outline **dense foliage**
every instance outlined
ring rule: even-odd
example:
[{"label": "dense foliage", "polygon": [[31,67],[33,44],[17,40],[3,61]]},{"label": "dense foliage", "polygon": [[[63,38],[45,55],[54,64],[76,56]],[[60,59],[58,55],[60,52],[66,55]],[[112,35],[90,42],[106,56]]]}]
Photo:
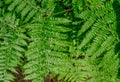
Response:
[{"label": "dense foliage", "polygon": [[25,79],[29,79],[33,82],[43,82],[43,78],[50,73],[52,79],[57,75],[60,82],[120,82],[120,57],[119,53],[120,47],[120,27],[119,29],[120,23],[120,0],[0,0],[0,82],[12,82],[14,79],[13,73],[17,73],[16,68],[22,69],[25,75]]}]

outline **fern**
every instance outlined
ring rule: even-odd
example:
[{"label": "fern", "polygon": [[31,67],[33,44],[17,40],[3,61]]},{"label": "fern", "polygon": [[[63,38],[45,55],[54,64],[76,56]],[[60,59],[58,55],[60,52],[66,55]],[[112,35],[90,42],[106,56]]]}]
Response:
[{"label": "fern", "polygon": [[12,16],[12,13],[6,13],[8,14],[4,14],[2,18],[0,20],[0,46],[1,46],[0,49],[0,81],[5,82],[11,82],[9,81],[13,79],[13,77],[10,72],[16,72],[16,69],[15,68],[19,65],[21,64],[21,58],[23,54],[22,53],[26,50],[23,47],[27,45],[26,41],[24,40],[28,38],[24,35],[24,34],[21,29],[17,28],[19,24],[19,19],[16,19],[14,13]]},{"label": "fern", "polygon": [[[113,10],[112,11],[112,1],[106,3],[106,2],[99,1],[95,1],[93,2],[89,2],[90,5],[89,8],[91,11],[90,13],[89,10],[86,10],[82,12],[81,13],[78,17],[79,17],[85,20],[85,22],[78,32],[78,36],[85,35],[85,36],[80,43],[77,48],[77,53],[83,54],[85,57],[85,59],[89,60],[88,65],[90,65],[91,66],[86,69],[91,68],[90,70],[84,70],[88,72],[88,75],[87,75],[82,78],[86,78],[86,80],[84,79],[81,80],[87,81],[87,80],[91,82],[95,82],[95,81],[99,82],[104,81],[102,82],[107,82],[111,81],[112,82],[118,82],[117,76],[116,77],[112,77],[112,81],[110,76],[104,74],[109,74],[108,73],[108,71],[112,73],[111,74],[115,73],[114,69],[112,72],[109,68],[107,71],[101,71],[101,68],[107,69],[106,65],[105,67],[105,61],[103,64],[103,60],[108,53],[110,54],[110,52],[114,51],[115,47],[118,42],[118,38],[115,32],[115,27],[113,27],[115,23],[115,16]],[[119,68],[119,60],[117,59],[115,59],[116,64],[115,65],[113,69]],[[83,14],[85,13],[89,13],[90,15],[87,16]],[[100,73],[102,72],[103,74],[102,75],[96,74],[100,72]],[[72,78],[76,78],[76,76],[74,72],[74,77]],[[77,79],[77,82],[81,81],[79,80],[81,79]],[[112,64],[108,66],[112,66],[114,64],[110,63]],[[101,12],[104,10],[106,13]],[[111,9],[111,11],[110,11],[106,9]],[[75,64],[79,64],[81,62],[79,62]],[[107,65],[110,62],[106,62]],[[91,75],[91,72],[93,72],[93,75]],[[100,68],[99,65],[102,65]],[[115,52],[114,55],[116,54],[117,57],[117,55]],[[104,75],[106,76],[104,77],[103,75]],[[107,8],[110,7],[111,7],[111,8]],[[85,61],[87,60],[82,60]],[[84,74],[86,73],[81,73]],[[92,18],[92,22],[91,20]],[[91,64],[90,62],[91,60]],[[116,74],[117,75],[117,71]],[[90,72],[90,76],[89,74]],[[100,7],[102,8],[99,8]],[[106,20],[108,21],[105,21]],[[100,78],[97,78],[98,77]]]},{"label": "fern", "polygon": [[58,75],[58,79],[62,82],[120,82],[119,75],[119,49],[117,49],[120,39],[119,41],[118,27],[119,19],[117,18],[119,14],[118,9],[117,11],[115,7],[119,5],[119,1],[115,0],[57,0],[4,0],[0,0],[0,58],[0,82],[10,82],[14,81],[13,73],[17,73],[16,68],[19,66],[21,70],[23,70],[25,76],[24,80],[32,80],[32,82],[44,82],[43,78],[47,76],[50,72],[50,77],[53,78]]},{"label": "fern", "polygon": [[[32,30],[29,34],[30,34],[32,41],[28,47],[28,51],[26,52],[26,56],[28,60],[29,64],[28,62],[24,67],[25,71],[25,74],[31,74],[27,76],[26,79],[36,79],[32,81],[35,82],[42,81],[42,77],[45,77],[49,72],[49,71],[53,72],[52,71],[56,73],[59,73],[59,71],[57,71],[57,66],[63,66],[63,61],[61,60],[68,61],[65,59],[68,59],[67,53],[63,53],[66,52],[67,52],[67,47],[70,43],[66,41],[65,41],[67,37],[66,36],[65,34],[61,34],[60,32],[64,32],[63,33],[68,31],[71,30],[65,27],[64,28],[59,26],[56,26],[56,24],[65,23],[69,22],[69,20],[65,20],[62,18],[58,18],[54,19],[45,19],[41,21],[39,21],[39,23],[34,24],[30,25],[30,26]],[[54,67],[54,66],[56,66],[55,70]],[[60,36],[62,37],[58,37],[58,35]],[[58,21],[61,20],[60,22]],[[59,29],[58,31],[56,30]],[[54,22],[54,26],[53,24]],[[55,20],[57,21],[54,21]],[[61,22],[62,21],[64,22]],[[61,41],[62,40],[64,41]]]}]

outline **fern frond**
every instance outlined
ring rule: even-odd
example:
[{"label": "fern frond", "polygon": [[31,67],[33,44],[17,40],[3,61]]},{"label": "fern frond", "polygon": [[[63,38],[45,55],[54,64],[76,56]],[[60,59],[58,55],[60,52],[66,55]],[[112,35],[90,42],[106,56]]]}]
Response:
[{"label": "fern frond", "polygon": [[17,19],[15,15],[11,13],[6,13],[8,14],[4,14],[3,17],[0,17],[0,81],[3,82],[9,82],[13,81],[14,77],[13,77],[12,73],[17,73],[16,68],[19,65],[21,65],[21,57],[23,56],[22,52],[23,54],[25,50],[23,47],[27,45],[26,41],[25,40],[25,36],[27,39],[26,35],[23,34],[18,26],[19,26],[19,19]]},{"label": "fern frond", "polygon": [[38,10],[38,6],[36,4],[35,0],[28,1],[26,0],[18,0],[10,1],[12,0],[8,0],[4,1],[5,3],[6,6],[7,4],[7,10],[11,12],[15,12],[17,14],[17,18],[18,17],[24,22],[22,23],[26,23],[35,17],[35,15]]},{"label": "fern frond", "polygon": [[[63,33],[67,32],[71,30],[67,28],[62,26],[56,25],[59,24],[65,24],[69,22],[67,19],[57,18],[55,19],[51,18],[49,19],[45,19],[46,21],[40,24],[35,23],[37,24],[30,25],[30,26],[32,30],[30,33],[31,39],[33,39],[33,42],[29,45],[27,53],[26,51],[26,56],[27,58],[29,63],[28,63],[24,66],[25,72],[25,74],[30,74],[24,79],[33,79],[33,82],[35,82],[42,81],[45,76],[50,72],[52,72],[58,74],[60,73],[59,67],[64,65],[63,62],[66,62],[68,58],[68,56],[66,52],[63,51],[67,51],[67,47],[66,46],[70,45],[70,43],[66,41],[66,34]],[[32,77],[33,74],[37,75],[35,76],[37,77]],[[64,73],[65,71],[62,69],[61,71]],[[61,20],[64,22],[59,22],[59,20]],[[57,36],[59,35],[60,37]]]},{"label": "fern frond", "polygon": [[[115,22],[116,20],[115,15],[113,11],[112,5],[112,1],[108,2],[96,1],[96,0],[93,2],[89,2],[90,6],[89,4],[88,10],[81,11],[81,14],[75,16],[81,18],[84,23],[79,29],[80,29],[78,33],[78,38],[82,38],[82,41],[80,41],[76,42],[77,46],[74,51],[73,53],[71,51],[71,55],[72,53],[76,54],[76,55],[72,55],[73,58],[73,59],[77,59],[82,61],[86,61],[86,58],[89,62],[85,63],[91,67],[84,66],[88,69],[90,68],[90,70],[86,70],[86,71],[88,75],[84,75],[86,73],[82,73],[84,76],[85,77],[79,76],[78,79],[76,77],[78,72],[71,73],[75,75],[69,77],[68,75],[66,80],[69,79],[69,81],[75,81],[80,82],[85,81],[96,82],[94,81],[101,82],[101,81],[106,82],[111,81],[110,78],[113,78],[112,79],[112,82],[119,82],[119,80],[117,78],[117,73],[118,71],[113,71],[117,69],[118,69],[119,66],[118,61],[119,63],[119,59],[115,60],[116,64],[114,68],[113,68],[114,70],[106,70],[109,71],[111,74],[111,76],[108,75],[99,77],[99,75],[100,74],[96,75],[97,73],[102,73],[102,75],[107,74],[106,71],[101,70],[101,71],[98,69],[102,69],[99,66],[104,58],[108,56],[107,54],[111,55],[115,57],[117,56],[117,53],[115,53],[115,49],[114,51],[116,45],[119,41],[118,37],[115,32],[116,27],[115,26]],[[112,74],[115,72],[116,72],[116,75],[112,76]],[[110,63],[106,61],[106,63],[104,61],[104,64],[105,64]],[[107,69],[107,67],[103,66],[104,67],[103,68]],[[75,62],[77,63],[75,64],[80,64],[80,61],[79,63]],[[82,56],[84,57],[83,59],[81,58]],[[103,79],[105,78],[109,78],[109,79]],[[112,66],[112,63],[109,65]],[[94,65],[96,66],[94,69]],[[78,66],[74,66],[74,68],[76,67]],[[80,66],[77,67],[81,67],[81,64]],[[92,73],[93,75],[89,74]],[[91,19],[93,20],[88,20]],[[78,70],[77,68],[76,71]],[[91,12],[89,12],[90,10]],[[103,65],[103,63],[101,64]],[[92,16],[91,14],[92,13]],[[111,59],[112,61],[112,58]],[[80,75],[80,72],[79,73]],[[100,78],[97,78],[98,77]],[[75,78],[75,79],[72,78]]]}]

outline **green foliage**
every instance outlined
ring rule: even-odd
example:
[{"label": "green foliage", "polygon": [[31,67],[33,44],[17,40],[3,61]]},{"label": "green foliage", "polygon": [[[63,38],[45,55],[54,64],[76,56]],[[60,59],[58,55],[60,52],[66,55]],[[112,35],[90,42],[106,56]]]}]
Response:
[{"label": "green foliage", "polygon": [[120,7],[119,0],[0,0],[0,82],[11,82],[15,79],[12,73],[17,73],[16,68],[19,66],[23,71],[25,75],[24,79],[28,80],[32,80],[32,82],[43,82],[43,79],[49,72],[52,78],[57,75],[59,80],[62,82],[120,82],[119,75],[120,69],[119,65],[120,61],[119,50],[120,46],[119,33],[119,20],[118,18],[120,14],[118,9],[116,8]]}]

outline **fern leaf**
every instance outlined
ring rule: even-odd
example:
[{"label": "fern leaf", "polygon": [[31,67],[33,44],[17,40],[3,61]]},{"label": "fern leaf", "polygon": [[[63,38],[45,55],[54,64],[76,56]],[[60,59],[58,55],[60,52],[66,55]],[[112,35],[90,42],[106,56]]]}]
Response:
[{"label": "fern leaf", "polygon": [[[15,21],[20,19],[17,19],[15,14],[9,13],[5,14],[4,13],[3,17],[0,17],[1,21],[0,19],[0,39],[3,39],[1,40],[0,41],[0,81],[3,82],[9,82],[13,81],[14,77],[11,73],[17,73],[16,68],[17,66],[21,64],[21,58],[23,55],[22,53],[26,50],[22,47],[20,46],[24,46],[27,45],[25,41],[25,38],[24,37],[20,37],[18,36],[19,34],[22,35],[22,34],[24,35],[20,30],[19,26],[18,28],[19,22],[20,21]],[[20,44],[18,44],[18,42],[23,42]]]},{"label": "fern leaf", "polygon": [[88,29],[91,27],[89,26],[92,26],[94,24],[96,17],[92,16],[86,21],[88,22],[84,22],[86,23],[82,26],[81,30],[79,30],[78,35],[79,36],[83,33]]},{"label": "fern leaf", "polygon": [[9,11],[10,9],[10,11],[14,9],[16,5],[17,5],[23,0],[16,0],[13,2],[12,3],[8,8]]}]

